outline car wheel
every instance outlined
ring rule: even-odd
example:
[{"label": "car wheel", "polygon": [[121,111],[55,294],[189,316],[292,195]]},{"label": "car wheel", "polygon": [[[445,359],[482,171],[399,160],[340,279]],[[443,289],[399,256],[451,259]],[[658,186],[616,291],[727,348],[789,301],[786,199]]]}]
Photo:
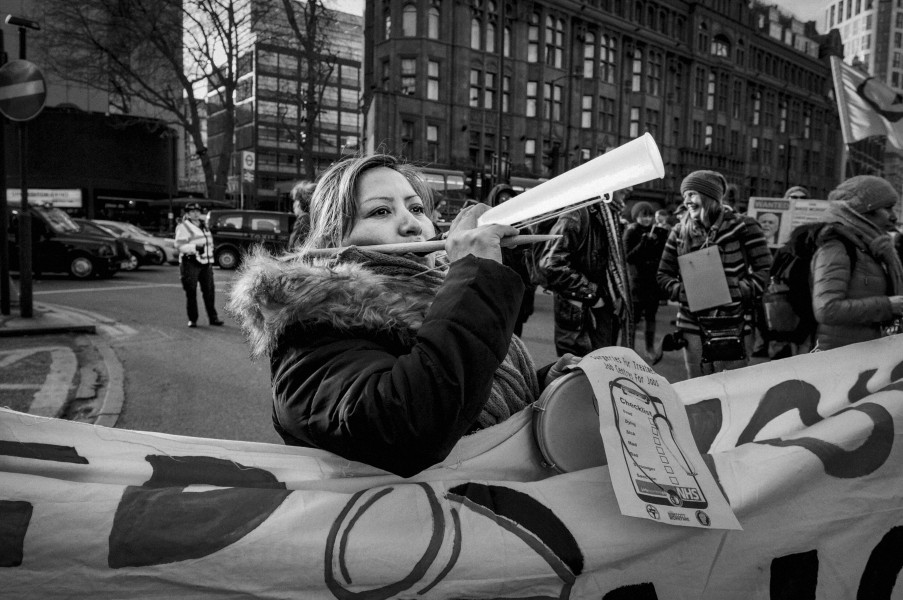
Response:
[{"label": "car wheel", "polygon": [[137,270],[139,266],[139,262],[136,256],[131,255],[128,261],[123,263],[123,270],[128,271],[132,271]]},{"label": "car wheel", "polygon": [[77,279],[86,279],[90,278],[94,275],[96,270],[93,262],[89,256],[76,256],[70,261],[69,272],[71,276]]},{"label": "car wheel", "polygon": [[230,270],[236,268],[239,258],[237,252],[232,249],[222,249],[216,256],[216,264],[222,269]]}]

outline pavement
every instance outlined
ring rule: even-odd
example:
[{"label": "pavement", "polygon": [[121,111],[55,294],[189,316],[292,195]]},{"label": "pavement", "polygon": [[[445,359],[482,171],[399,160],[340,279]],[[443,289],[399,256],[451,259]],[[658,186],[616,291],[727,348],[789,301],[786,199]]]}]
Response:
[{"label": "pavement", "polygon": [[122,408],[124,396],[123,369],[113,350],[100,334],[107,328],[116,329],[118,324],[99,315],[51,304],[33,302],[32,317],[22,318],[20,308],[14,300],[9,315],[0,315],[0,406],[47,417],[56,417],[114,427]]}]

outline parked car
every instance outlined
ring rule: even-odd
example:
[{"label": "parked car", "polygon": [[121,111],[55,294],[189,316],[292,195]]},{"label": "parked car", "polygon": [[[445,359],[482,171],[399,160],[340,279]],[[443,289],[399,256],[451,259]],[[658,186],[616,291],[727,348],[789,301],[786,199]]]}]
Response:
[{"label": "parked car", "polygon": [[206,214],[207,224],[213,237],[215,262],[221,269],[233,269],[237,267],[242,257],[254,245],[261,244],[270,251],[279,252],[287,248],[290,235],[296,216],[292,213],[268,211],[232,209],[224,210],[215,209]]},{"label": "parked car", "polygon": [[[31,207],[32,223],[32,272],[37,275],[47,272],[69,273],[73,278],[86,279],[94,276],[111,277],[130,260],[130,254],[124,241],[106,234],[100,235],[81,228],[68,214],[56,207],[45,205]],[[11,270],[19,270],[19,219],[21,208],[8,206],[8,248]]]},{"label": "parked car", "polygon": [[97,219],[93,221],[119,235],[147,244],[155,246],[159,251],[162,257],[161,261],[153,264],[163,264],[164,262],[174,265],[179,263],[178,251],[175,246],[175,242],[173,238],[162,237],[151,234],[134,224],[125,222]]},{"label": "parked car", "polygon": [[143,265],[152,264],[153,256],[149,257],[149,252],[142,243],[123,237],[108,229],[99,225],[92,220],[79,218],[72,219],[84,230],[100,236],[105,235],[124,242],[129,251],[130,257],[129,261],[122,265],[122,270],[129,271],[135,270]]}]

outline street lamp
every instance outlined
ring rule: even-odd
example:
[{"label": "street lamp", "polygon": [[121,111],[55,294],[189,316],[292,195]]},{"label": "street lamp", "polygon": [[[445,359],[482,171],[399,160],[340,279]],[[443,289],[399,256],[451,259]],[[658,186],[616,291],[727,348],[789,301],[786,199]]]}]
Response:
[{"label": "street lamp", "polygon": [[[548,115],[548,139],[547,137],[550,158],[551,162],[550,171],[550,175],[554,177],[557,173],[557,169],[559,160],[559,156],[553,156],[553,136],[554,90],[554,84],[559,81],[566,79],[578,77],[582,77],[582,73],[568,73],[554,78],[546,83],[549,85],[548,104],[549,108]],[[568,112],[565,125],[569,134],[570,127],[570,113]],[[568,100],[571,98],[568,93]]]}]

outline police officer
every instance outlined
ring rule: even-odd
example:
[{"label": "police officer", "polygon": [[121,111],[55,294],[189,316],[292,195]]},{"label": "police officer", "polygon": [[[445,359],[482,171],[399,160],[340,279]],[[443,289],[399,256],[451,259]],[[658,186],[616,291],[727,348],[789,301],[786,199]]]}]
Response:
[{"label": "police officer", "polygon": [[213,273],[213,239],[201,216],[200,204],[192,202],[185,206],[183,217],[175,231],[175,244],[179,251],[181,283],[186,295],[186,305],[188,316],[188,327],[193,328],[197,327],[198,311],[196,294],[198,283],[200,283],[203,300],[210,325],[221,326],[225,323],[219,319],[215,306],[215,289]]}]

